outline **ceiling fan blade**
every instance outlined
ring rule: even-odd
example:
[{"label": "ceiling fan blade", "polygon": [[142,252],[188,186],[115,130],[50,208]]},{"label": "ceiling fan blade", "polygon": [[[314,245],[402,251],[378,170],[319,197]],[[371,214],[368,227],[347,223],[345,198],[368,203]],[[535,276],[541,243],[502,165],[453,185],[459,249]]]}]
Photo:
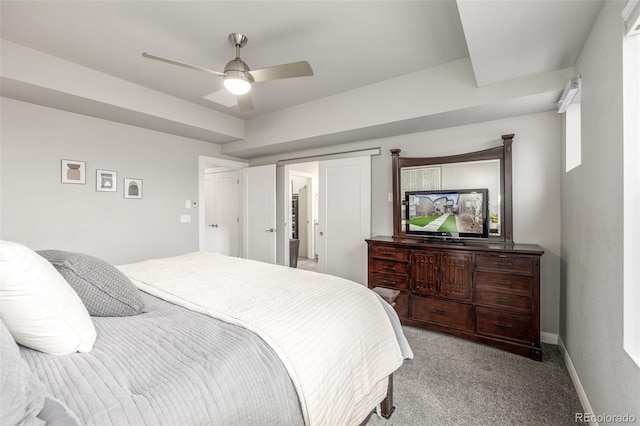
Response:
[{"label": "ceiling fan blade", "polygon": [[248,93],[244,95],[237,96],[238,105],[240,111],[249,111],[254,109],[253,103],[251,97],[249,93]]},{"label": "ceiling fan blade", "polygon": [[143,57],[160,61],[175,65],[184,67],[203,72],[215,75],[224,77],[226,75],[223,73],[195,65],[190,64],[176,61],[166,58],[150,54],[144,51],[142,54]]},{"label": "ceiling fan blade", "polygon": [[253,70],[249,71],[249,73],[255,82],[260,82],[264,81],[296,77],[311,76],[313,75],[313,71],[310,65],[307,61],[301,61],[297,62],[289,63]]}]

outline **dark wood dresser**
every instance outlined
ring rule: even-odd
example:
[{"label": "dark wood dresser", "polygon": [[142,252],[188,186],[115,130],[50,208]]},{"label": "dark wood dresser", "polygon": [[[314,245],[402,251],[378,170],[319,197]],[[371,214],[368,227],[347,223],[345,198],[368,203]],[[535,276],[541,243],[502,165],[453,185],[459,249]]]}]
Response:
[{"label": "dark wood dresser", "polygon": [[369,288],[382,287],[401,291],[394,306],[403,324],[452,334],[540,361],[542,356],[540,342],[540,260],[543,250],[537,245],[507,243],[501,242],[489,243],[467,242],[461,245],[432,242],[414,238],[386,237],[375,237],[368,240],[368,284]]}]

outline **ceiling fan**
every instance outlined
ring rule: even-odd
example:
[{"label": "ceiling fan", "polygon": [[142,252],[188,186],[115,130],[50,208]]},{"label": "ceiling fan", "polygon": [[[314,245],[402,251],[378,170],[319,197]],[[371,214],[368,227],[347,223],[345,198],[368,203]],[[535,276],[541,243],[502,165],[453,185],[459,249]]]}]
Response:
[{"label": "ceiling fan", "polygon": [[176,65],[219,76],[224,78],[224,85],[226,89],[237,97],[239,109],[243,111],[253,110],[253,104],[249,93],[253,83],[262,82],[272,80],[313,75],[313,71],[310,65],[307,61],[302,61],[272,66],[254,70],[251,70],[245,62],[240,59],[240,49],[247,43],[248,39],[244,34],[238,33],[231,33],[228,37],[231,44],[235,46],[236,52],[236,57],[227,63],[223,72],[219,72],[195,65],[193,65],[154,55],[145,52],[141,55],[146,58],[157,60]]}]

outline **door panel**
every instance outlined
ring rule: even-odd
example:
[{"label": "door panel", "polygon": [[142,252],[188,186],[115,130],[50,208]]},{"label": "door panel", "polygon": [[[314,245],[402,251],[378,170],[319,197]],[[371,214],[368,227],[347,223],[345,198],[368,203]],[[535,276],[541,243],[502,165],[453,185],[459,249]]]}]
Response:
[{"label": "door panel", "polygon": [[367,248],[365,239],[370,237],[371,221],[371,161],[370,156],[323,161],[319,162],[319,210],[318,271],[352,280],[362,284],[366,284],[367,260]]},{"label": "door panel", "polygon": [[268,263],[276,263],[276,165],[265,165],[265,166],[251,167],[243,169],[243,257]]},{"label": "door panel", "polygon": [[206,194],[205,223],[205,250],[213,252],[236,257],[240,255],[240,204],[241,196],[239,183],[240,179],[240,170],[227,172],[217,173],[206,176],[205,180]]},{"label": "door panel", "polygon": [[459,253],[443,253],[441,259],[442,280],[440,292],[442,296],[468,301],[472,301],[472,255]]},{"label": "door panel", "polygon": [[439,271],[438,254],[434,252],[426,251],[415,251],[413,254],[411,269],[411,286],[412,290],[428,295],[438,295],[438,275]]}]

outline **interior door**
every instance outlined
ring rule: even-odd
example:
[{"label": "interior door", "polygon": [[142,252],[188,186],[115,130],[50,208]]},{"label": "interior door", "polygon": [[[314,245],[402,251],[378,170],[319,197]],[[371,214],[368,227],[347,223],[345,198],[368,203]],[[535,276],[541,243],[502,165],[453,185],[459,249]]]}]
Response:
[{"label": "interior door", "polygon": [[242,170],[243,174],[243,257],[268,263],[276,263],[276,164],[269,165],[246,168]]},{"label": "interior door", "polygon": [[240,209],[241,203],[240,180],[241,174],[239,170],[207,174],[205,178],[206,201],[205,214],[205,250],[208,251],[236,257],[241,255],[240,224]]},{"label": "interior door", "polygon": [[349,158],[323,161],[319,162],[319,229],[318,252],[318,271],[352,280],[366,285],[367,269],[367,247],[365,239],[371,237],[371,156]]}]

